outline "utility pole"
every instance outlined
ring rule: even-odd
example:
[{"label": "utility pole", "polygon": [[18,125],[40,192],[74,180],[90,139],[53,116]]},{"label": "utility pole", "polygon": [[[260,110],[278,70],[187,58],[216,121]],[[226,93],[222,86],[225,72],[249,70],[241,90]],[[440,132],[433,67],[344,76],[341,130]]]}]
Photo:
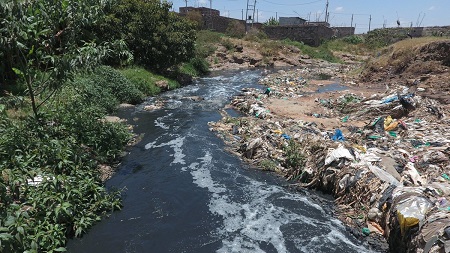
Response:
[{"label": "utility pole", "polygon": [[371,31],[371,16],[370,14],[369,21],[369,27],[368,31]]},{"label": "utility pole", "polygon": [[242,18],[240,19],[244,20],[244,13],[242,8],[241,12],[242,14]]},{"label": "utility pole", "polygon": [[353,27],[353,15],[352,13],[351,22],[351,27]]},{"label": "utility pole", "polygon": [[328,11],[329,1],[327,0],[326,7],[325,18],[325,22],[328,22],[328,14],[329,16]]},{"label": "utility pole", "polygon": [[185,0],[186,6],[187,8],[188,4],[188,0]]},{"label": "utility pole", "polygon": [[256,20],[257,18],[257,22],[258,24],[259,16],[259,9],[257,9]]},{"label": "utility pole", "polygon": [[246,34],[248,31],[248,25],[249,27],[250,23],[253,28],[254,18],[256,9],[256,0],[254,0],[253,6],[248,2],[252,0],[247,0],[246,18]]}]

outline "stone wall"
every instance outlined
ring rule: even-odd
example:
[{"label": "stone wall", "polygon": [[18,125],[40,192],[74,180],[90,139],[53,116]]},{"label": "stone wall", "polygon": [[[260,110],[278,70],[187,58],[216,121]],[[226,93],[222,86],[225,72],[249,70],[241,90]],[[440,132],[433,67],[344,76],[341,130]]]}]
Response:
[{"label": "stone wall", "polygon": [[279,40],[288,39],[296,41],[300,41],[308,45],[313,46],[319,46],[323,39],[330,39],[334,34],[333,29],[323,26],[314,26],[307,25],[303,26],[274,26],[264,27],[263,30],[267,35],[270,39],[274,39]]},{"label": "stone wall", "polygon": [[218,10],[202,7],[180,7],[179,9],[179,13],[183,15],[185,15],[189,12],[195,11],[200,13],[203,16],[220,16],[220,11]]},{"label": "stone wall", "polygon": [[[407,38],[409,33],[412,37],[438,36],[440,36],[442,32],[442,36],[450,36],[450,26],[444,26],[440,27],[436,26],[434,27],[406,27],[392,28],[388,28],[384,29],[390,34],[390,36],[397,38],[398,36],[399,38],[403,37]],[[373,31],[378,30],[384,30],[382,29],[376,29]]]},{"label": "stone wall", "polygon": [[441,27],[425,27],[424,26],[422,35],[425,36],[441,36],[450,37],[450,26],[443,26]]},{"label": "stone wall", "polygon": [[[221,16],[204,16],[203,19],[203,24],[202,29],[207,29],[212,30],[218,32],[225,33],[231,22],[238,22],[242,24],[244,28],[245,26],[245,21]],[[261,29],[262,25],[261,23],[255,23],[254,22],[253,27],[257,29]]]},{"label": "stone wall", "polygon": [[333,27],[334,35],[335,36],[339,38],[349,36],[354,35],[355,31],[355,28],[353,27]]}]

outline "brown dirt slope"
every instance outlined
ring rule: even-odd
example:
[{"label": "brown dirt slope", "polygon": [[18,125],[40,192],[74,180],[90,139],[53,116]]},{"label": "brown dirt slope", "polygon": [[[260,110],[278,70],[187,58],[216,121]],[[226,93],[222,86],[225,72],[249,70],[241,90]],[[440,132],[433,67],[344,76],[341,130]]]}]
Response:
[{"label": "brown dirt slope", "polygon": [[368,62],[363,70],[360,81],[366,83],[377,83],[383,86],[399,84],[407,86],[419,91],[424,96],[436,99],[445,104],[450,104],[450,97],[449,93],[450,89],[450,39],[430,37],[407,39],[394,44],[379,52]]}]

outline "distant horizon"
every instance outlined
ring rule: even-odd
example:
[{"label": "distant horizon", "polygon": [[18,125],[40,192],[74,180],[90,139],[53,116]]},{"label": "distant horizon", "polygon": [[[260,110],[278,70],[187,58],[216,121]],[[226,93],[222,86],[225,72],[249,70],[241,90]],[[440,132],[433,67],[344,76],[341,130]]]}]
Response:
[{"label": "distant horizon", "polygon": [[[349,0],[328,0],[328,20],[331,26],[337,27],[342,26],[348,27],[353,26],[356,34],[368,33],[370,23],[370,30],[381,28],[433,27],[440,26],[450,26],[450,16],[447,12],[450,8],[450,1],[443,0],[421,1],[409,1],[401,0],[394,2],[385,0],[373,1]],[[289,17],[299,17],[312,22],[321,22],[325,21],[325,13],[327,0],[279,0],[278,2],[273,0],[257,0],[255,7],[255,22],[264,23],[270,18]],[[241,20],[245,16],[248,2],[251,10],[255,0],[175,0],[170,2],[173,4],[173,11],[179,12],[179,7],[186,7],[186,2],[188,7],[202,7],[215,9],[219,11],[221,16],[233,18]]]}]

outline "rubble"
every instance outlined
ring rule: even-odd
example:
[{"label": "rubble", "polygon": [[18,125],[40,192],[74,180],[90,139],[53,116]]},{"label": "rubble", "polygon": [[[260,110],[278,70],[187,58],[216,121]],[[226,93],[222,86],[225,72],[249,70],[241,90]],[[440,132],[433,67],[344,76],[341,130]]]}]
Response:
[{"label": "rubble", "polygon": [[[261,84],[272,89],[270,94],[264,94],[264,89],[245,88],[229,105],[242,113],[243,117],[230,117],[225,110],[221,111],[223,118],[218,122],[210,122],[210,129],[215,132],[225,141],[229,150],[248,162],[266,170],[272,170],[281,174],[295,186],[320,189],[335,196],[337,208],[336,215],[349,226],[360,230],[356,234],[375,240],[379,236],[384,236],[389,244],[391,252],[450,252],[450,137],[448,113],[446,107],[434,100],[409,91],[407,87],[396,86],[375,90],[352,89],[352,83],[333,88],[329,92],[319,93],[317,87],[329,87],[339,80],[312,80],[322,73],[344,73],[341,67],[330,66],[327,72],[320,68],[306,68],[290,71],[283,71],[261,78]],[[307,108],[288,111],[290,106]]]}]

